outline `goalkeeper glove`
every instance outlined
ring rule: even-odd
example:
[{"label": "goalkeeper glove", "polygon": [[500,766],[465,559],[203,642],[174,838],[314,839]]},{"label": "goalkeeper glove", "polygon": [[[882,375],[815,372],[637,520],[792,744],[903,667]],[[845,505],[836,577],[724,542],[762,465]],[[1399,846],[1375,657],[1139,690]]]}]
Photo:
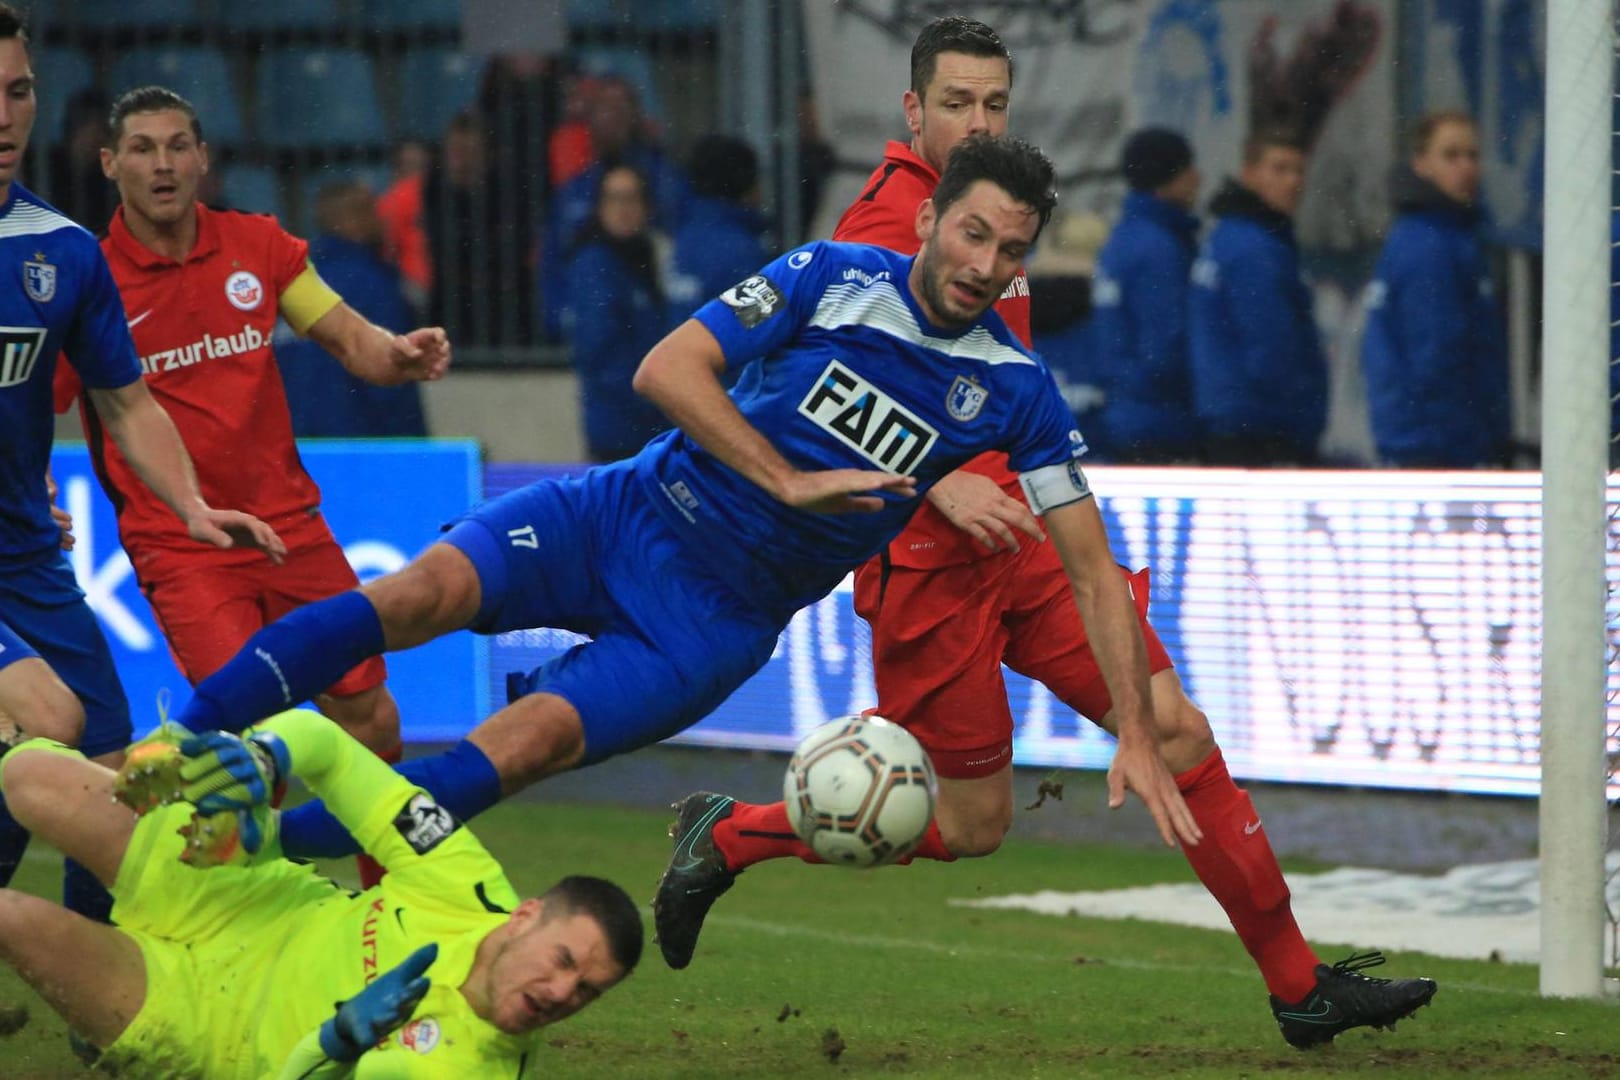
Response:
[{"label": "goalkeeper glove", "polygon": [[187,759],[180,769],[180,798],[194,805],[204,815],[230,811],[243,811],[268,803],[279,780],[291,772],[289,752],[284,742],[272,732],[260,731],[245,738],[217,731],[188,738],[179,745],[180,752]]},{"label": "goalkeeper glove", "polygon": [[355,996],[339,1004],[335,1015],[321,1024],[319,1042],[323,1053],[334,1062],[353,1062],[387,1035],[405,1023],[430,987],[430,981],[424,973],[436,958],[438,945],[430,943],[414,952],[401,963],[376,979]]}]

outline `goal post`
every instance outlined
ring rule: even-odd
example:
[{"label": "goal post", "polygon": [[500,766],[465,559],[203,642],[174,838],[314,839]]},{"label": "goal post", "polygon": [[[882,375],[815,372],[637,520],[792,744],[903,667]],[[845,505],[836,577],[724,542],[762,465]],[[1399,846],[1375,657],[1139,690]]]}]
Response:
[{"label": "goal post", "polygon": [[1597,997],[1604,992],[1605,937],[1609,927],[1604,900],[1608,810],[1606,581],[1609,402],[1609,273],[1615,44],[1615,0],[1547,0],[1547,18],[1542,455],[1543,459],[1541,745],[1542,783],[1539,813],[1541,900],[1541,993],[1546,996]]}]

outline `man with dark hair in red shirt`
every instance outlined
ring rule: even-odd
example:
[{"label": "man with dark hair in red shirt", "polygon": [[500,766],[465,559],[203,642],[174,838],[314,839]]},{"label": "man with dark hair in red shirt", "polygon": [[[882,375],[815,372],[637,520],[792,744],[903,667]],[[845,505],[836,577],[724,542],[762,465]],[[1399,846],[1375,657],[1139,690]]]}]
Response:
[{"label": "man with dark hair in red shirt", "polygon": [[[284,388],[269,344],[278,315],[331,353],[351,374],[380,386],[440,378],[450,363],[449,343],[439,327],[397,335],[363,319],[320,279],[307,257],[307,242],[287,234],[271,216],[210,209],[197,202],[197,186],[208,168],[207,147],[193,106],[171,90],[153,86],[128,91],[113,106],[102,169],[118,186],[121,202],[101,243],[120,291],[147,385],[173,418],[196,463],[201,489],[210,498],[228,498],[274,525],[288,544],[283,566],[265,566],[253,552],[211,552],[181,543],[185,536],[146,489],[132,482],[129,463],[103,436],[102,420],[86,398],[81,412],[98,475],[117,509],[121,540],[181,670],[194,685],[228,660],[255,630],[297,606],[356,587],[357,579],[319,512],[320,493],[296,453]],[[378,657],[352,670],[317,700],[320,708],[376,752],[395,760],[399,750],[398,709],[385,686],[385,663]],[[57,408],[64,411],[80,391],[70,370],[58,369]]]},{"label": "man with dark hair in red shirt", "polygon": [[[1182,849],[1198,876],[1227,913],[1271,991],[1271,1006],[1286,1040],[1299,1048],[1324,1043],[1348,1027],[1390,1025],[1429,1001],[1436,985],[1427,979],[1381,980],[1357,972],[1382,960],[1378,953],[1324,966],[1307,944],[1291,913],[1288,888],[1249,797],[1231,779],[1205,714],[1186,695],[1162,644],[1147,619],[1148,573],[1128,574],[1150,669],[1154,731],[1119,724],[1060,561],[1031,512],[1004,454],[986,454],[938,482],[910,523],[884,554],[856,571],[855,608],[871,624],[879,713],[906,726],[929,752],[940,780],[936,815],[913,857],[949,861],[994,853],[1011,825],[1013,722],[1001,671],[1002,663],[1044,684],[1069,706],[1119,737],[1121,749],[1154,740],[1203,836]],[[911,87],[902,97],[912,143],[889,142],[884,160],[835,229],[834,240],[877,244],[910,253],[919,248],[914,223],[919,204],[931,196],[950,152],[971,134],[1006,132],[1013,68],[1011,57],[993,29],[971,18],[949,16],[934,20],[920,33],[912,52]],[[781,856],[820,861],[791,829],[783,804],[752,805],[701,792],[678,802],[674,858],[653,904],[660,946],[671,967],[689,964],[706,911],[746,866]],[[1030,339],[1029,289],[1021,270],[995,306],[1009,327],[1027,344]],[[1110,806],[1124,804],[1118,754],[1109,776]]]}]

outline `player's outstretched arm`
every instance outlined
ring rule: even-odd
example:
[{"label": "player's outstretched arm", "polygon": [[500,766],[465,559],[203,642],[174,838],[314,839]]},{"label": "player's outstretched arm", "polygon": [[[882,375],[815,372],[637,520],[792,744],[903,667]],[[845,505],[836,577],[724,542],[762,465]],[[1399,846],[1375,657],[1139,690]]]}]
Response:
[{"label": "player's outstretched arm", "polygon": [[220,548],[247,546],[263,551],[278,564],[286,551],[285,544],[268,524],[251,515],[237,511],[211,508],[201,494],[192,460],[169,415],[150,394],[143,379],[117,388],[87,388],[87,395],[113,439],[143,481],[179,517],[193,539]]},{"label": "player's outstretched arm", "polygon": [[437,944],[430,944],[417,950],[394,968],[374,980],[356,996],[338,1005],[335,1014],[299,1043],[288,1058],[276,1080],[334,1080],[350,1076],[363,1054],[406,1022],[431,985],[425,973],[437,957]]},{"label": "player's outstretched arm", "polygon": [[307,328],[307,336],[333,355],[347,371],[356,377],[375,385],[390,386],[416,381],[434,381],[446,375],[451,362],[451,347],[444,330],[438,327],[421,328],[405,334],[396,334],[372,323],[345,303],[339,302]]},{"label": "player's outstretched arm", "polygon": [[915,495],[915,479],[875,470],[846,469],[805,472],[792,466],[759,430],[744,417],[719,380],[726,361],[718,340],[700,321],[688,320],[658,343],[643,360],[634,377],[634,390],[657,405],[679,428],[711,454],[781,502],[817,513],[873,512],[884,507],[879,491],[910,498]]},{"label": "player's outstretched arm", "polygon": [[1134,791],[1150,811],[1166,844],[1196,845],[1202,835],[1161,754],[1153,728],[1151,694],[1146,652],[1130,590],[1117,568],[1095,498],[1089,496],[1047,509],[1044,521],[1071,583],[1072,591],[1112,701],[1119,743],[1108,776],[1111,809],[1123,806],[1127,790]]}]

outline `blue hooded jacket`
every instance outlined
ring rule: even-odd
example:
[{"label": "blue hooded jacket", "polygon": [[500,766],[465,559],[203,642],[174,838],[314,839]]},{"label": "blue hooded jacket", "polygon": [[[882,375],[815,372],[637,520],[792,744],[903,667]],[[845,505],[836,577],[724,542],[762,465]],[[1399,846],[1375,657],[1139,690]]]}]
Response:
[{"label": "blue hooded jacket", "polygon": [[1299,256],[1290,218],[1268,207],[1250,190],[1230,180],[1211,202],[1210,211],[1218,220],[1193,267],[1189,312],[1189,339],[1196,413],[1206,436],[1281,441],[1294,447],[1302,461],[1313,459],[1326,422],[1328,373],[1314,316],[1312,294],[1302,278]]},{"label": "blue hooded jacket", "polygon": [[1188,353],[1188,279],[1197,249],[1198,217],[1148,192],[1134,191],[1126,197],[1122,216],[1099,253],[1092,288],[1093,349],[1106,395],[1100,422],[1119,461],[1195,454],[1199,441]]},{"label": "blue hooded jacket", "polygon": [[723,199],[693,195],[681,220],[671,229],[672,251],[670,279],[667,283],[672,315],[680,320],[728,288],[755,273],[774,257],[761,240],[767,224],[758,210]]},{"label": "blue hooded jacket", "polygon": [[[299,339],[275,345],[275,354],[283,375],[295,436],[304,437],[422,437],[427,434],[420,385],[414,382],[392,387],[372,385],[349,373],[314,341]],[[329,233],[310,241],[309,260],[323,278],[356,312],[385,329],[401,333],[409,331],[417,320],[402,290],[399,272],[368,247]]]},{"label": "blue hooded jacket", "polygon": [[1369,291],[1367,324],[1361,350],[1372,428],[1379,457],[1390,464],[1411,467],[1462,468],[1503,464],[1510,440],[1510,397],[1505,326],[1486,266],[1480,235],[1481,212],[1449,198],[1403,166],[1390,184],[1398,215],[1386,241]]},{"label": "blue hooded jacket", "polygon": [[662,288],[656,245],[650,232],[630,241],[616,241],[597,230],[589,230],[569,257],[568,273],[572,281],[569,342],[572,360],[579,378],[584,436],[590,458],[601,463],[633,456],[654,435],[671,426],[658,407],[635,392],[631,381],[643,358],[672,327]]}]

